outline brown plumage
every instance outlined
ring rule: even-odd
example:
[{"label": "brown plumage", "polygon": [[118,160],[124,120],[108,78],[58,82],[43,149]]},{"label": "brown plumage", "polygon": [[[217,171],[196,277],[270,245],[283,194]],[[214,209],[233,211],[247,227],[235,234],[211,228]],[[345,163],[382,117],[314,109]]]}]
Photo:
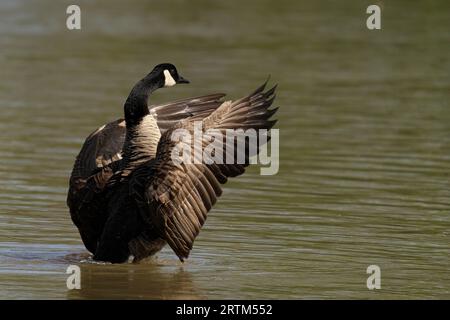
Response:
[{"label": "brown plumage", "polygon": [[[88,250],[94,254],[106,219],[102,214],[104,203],[101,199],[104,195],[104,188],[112,176],[121,168],[122,150],[125,142],[126,130],[125,119],[118,119],[98,128],[87,137],[77,157],[70,177],[67,201],[74,224],[78,227],[83,242]],[[225,94],[213,94],[199,97],[184,99],[161,105],[149,106],[150,111],[157,120],[161,133],[166,131],[180,120],[188,117],[199,118],[208,115],[222,104],[221,99]],[[160,134],[155,131],[155,136]]]},{"label": "brown plumage", "polygon": [[[270,129],[276,122],[269,119],[278,109],[269,109],[274,99],[275,87],[264,93],[265,84],[249,95],[236,101],[223,101],[224,94],[216,94],[181,100],[162,105],[146,107],[136,105],[135,101],[141,101],[139,95],[153,91],[164,83],[164,70],[170,69],[172,65],[165,65],[156,72],[158,66],[132,90],[125,106],[126,120],[119,119],[97,130],[87,138],[76,160],[72,173],[67,201],[73,221],[78,228],[86,248],[94,254],[94,259],[115,262],[125,262],[131,254],[137,261],[155,253],[167,242],[181,260],[187,258],[195,240],[206,219],[208,213],[222,192],[220,185],[226,182],[228,178],[242,174],[248,164],[247,155],[243,164],[186,164],[176,165],[170,157],[177,143],[170,138],[175,129],[185,129],[192,133],[194,129],[194,121],[202,121],[203,130],[216,129],[224,134],[226,129]],[[142,83],[146,80],[150,87],[142,91]],[[178,74],[176,70],[172,74],[177,82]],[[210,142],[205,138],[203,146]]]}]

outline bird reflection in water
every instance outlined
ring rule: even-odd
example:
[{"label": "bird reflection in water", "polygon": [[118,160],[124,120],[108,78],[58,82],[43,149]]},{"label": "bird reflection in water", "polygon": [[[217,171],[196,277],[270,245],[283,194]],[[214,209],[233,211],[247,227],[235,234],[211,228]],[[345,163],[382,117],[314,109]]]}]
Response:
[{"label": "bird reflection in water", "polygon": [[206,299],[206,297],[201,295],[195,286],[191,275],[188,271],[184,270],[185,266],[178,265],[178,262],[168,264],[162,260],[152,259],[147,262],[138,264],[113,264],[81,263],[79,264],[81,272],[81,289],[68,290],[67,299]]}]

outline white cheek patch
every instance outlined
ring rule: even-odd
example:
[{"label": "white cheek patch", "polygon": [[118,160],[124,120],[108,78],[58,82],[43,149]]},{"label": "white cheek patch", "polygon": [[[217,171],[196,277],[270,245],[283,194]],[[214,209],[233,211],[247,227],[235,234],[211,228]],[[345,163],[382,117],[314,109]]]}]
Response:
[{"label": "white cheek patch", "polygon": [[164,69],[165,82],[164,87],[170,87],[175,85],[176,83],[176,82],[173,78],[169,71],[166,69],[165,71]]}]

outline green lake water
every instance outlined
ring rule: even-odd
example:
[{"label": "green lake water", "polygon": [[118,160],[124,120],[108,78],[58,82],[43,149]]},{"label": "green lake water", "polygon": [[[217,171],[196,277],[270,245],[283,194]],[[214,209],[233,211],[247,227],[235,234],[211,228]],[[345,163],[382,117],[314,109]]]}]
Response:
[{"label": "green lake water", "polygon": [[[444,1],[97,1],[77,0],[82,12],[82,30],[66,30],[66,8],[71,1],[4,1],[0,4],[0,299],[29,299],[141,298],[172,299],[245,299],[335,299],[450,298],[450,2]],[[209,215],[188,261],[182,265],[168,247],[155,258],[140,264],[104,265],[91,263],[65,204],[69,173],[84,138],[98,126],[122,116],[124,102],[132,85],[160,62],[172,62],[192,84],[158,91],[151,99],[155,103],[215,92],[225,92],[231,100],[249,93],[271,75],[270,82],[279,84],[275,105],[280,107],[277,115],[280,132],[280,170],[276,176],[260,176],[257,166],[225,185],[223,195]],[[382,29],[373,31],[366,29],[367,5],[378,4],[382,9]],[[65,269],[73,263],[81,266],[81,290],[67,290]],[[366,268],[373,263],[381,268],[381,290],[366,289]]]}]

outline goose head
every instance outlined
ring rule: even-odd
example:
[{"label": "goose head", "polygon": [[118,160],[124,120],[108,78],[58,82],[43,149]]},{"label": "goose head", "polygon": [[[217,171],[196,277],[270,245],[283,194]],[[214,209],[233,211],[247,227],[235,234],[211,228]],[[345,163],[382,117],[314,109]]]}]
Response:
[{"label": "goose head", "polygon": [[169,63],[163,63],[154,67],[152,71],[141,80],[135,84],[126,101],[124,107],[125,119],[128,124],[137,123],[145,116],[149,113],[148,106],[148,99],[150,94],[154,91],[160,88],[173,86],[176,84],[188,83],[190,82],[181,76],[180,76],[175,66]]},{"label": "goose head", "polygon": [[177,84],[186,84],[190,82],[181,76],[174,65],[170,63],[163,63],[154,67],[154,69],[147,75],[145,79],[147,79],[154,83],[157,83],[158,87],[162,88],[163,87],[169,87],[173,86]]}]

